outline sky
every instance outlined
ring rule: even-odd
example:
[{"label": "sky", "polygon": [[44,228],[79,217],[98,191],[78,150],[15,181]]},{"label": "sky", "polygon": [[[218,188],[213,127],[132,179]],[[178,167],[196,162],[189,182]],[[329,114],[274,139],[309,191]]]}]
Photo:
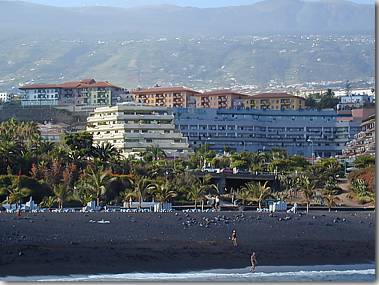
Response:
[{"label": "sky", "polygon": [[[217,7],[237,5],[246,5],[256,3],[262,0],[24,0],[30,2],[49,5],[58,6],[91,6],[98,5],[105,6],[128,7],[132,7],[148,5],[166,4],[170,4],[182,6],[189,6],[202,8]],[[356,3],[367,4],[371,4],[375,3],[375,0],[349,0]],[[306,0],[309,1],[314,1],[312,0]]]}]

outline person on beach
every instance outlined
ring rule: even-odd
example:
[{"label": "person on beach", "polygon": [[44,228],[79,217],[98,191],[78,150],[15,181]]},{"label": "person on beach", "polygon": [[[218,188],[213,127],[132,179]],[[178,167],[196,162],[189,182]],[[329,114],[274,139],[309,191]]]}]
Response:
[{"label": "person on beach", "polygon": [[219,211],[220,204],[220,200],[218,194],[215,199],[215,207],[216,211]]},{"label": "person on beach", "polygon": [[232,231],[231,239],[233,243],[233,246],[236,247],[238,246],[237,241],[237,236],[236,231],[234,228]]},{"label": "person on beach", "polygon": [[251,269],[252,270],[250,271],[255,272],[257,261],[255,252],[253,252],[251,256],[251,266],[252,264]]}]

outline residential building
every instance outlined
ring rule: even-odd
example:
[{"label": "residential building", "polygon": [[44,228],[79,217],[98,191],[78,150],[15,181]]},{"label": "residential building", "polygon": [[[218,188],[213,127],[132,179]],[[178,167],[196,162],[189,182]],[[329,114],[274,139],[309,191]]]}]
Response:
[{"label": "residential building", "polygon": [[92,106],[111,105],[116,103],[119,95],[125,91],[121,88],[116,86],[106,81],[98,82],[93,79],[83,79],[85,80],[69,82],[58,84],[37,84],[25,85],[19,88],[24,93],[20,103],[24,106],[40,106],[44,105],[51,106]]},{"label": "residential building", "polygon": [[375,131],[375,114],[362,121],[361,126],[361,131],[355,135],[353,139],[346,144],[346,148],[343,151],[343,156],[348,157],[354,157],[358,155],[366,154],[375,155],[376,148]]},{"label": "residential building", "polygon": [[326,157],[334,156],[341,153],[347,141],[353,138],[354,134],[358,133],[360,126],[358,122],[337,122],[337,113],[333,110],[288,110],[224,109],[188,109],[174,109],[176,127],[184,136],[188,137],[190,147],[194,149],[204,144],[209,144],[211,149],[222,152],[225,146],[237,151],[262,151],[277,148],[286,149],[290,155],[302,155],[311,157],[313,152],[315,156]]},{"label": "residential building", "polygon": [[0,104],[3,103],[4,103],[8,102],[12,100],[12,95],[6,92],[0,92]]},{"label": "residential building", "polygon": [[365,94],[366,95],[358,94],[353,94],[349,95],[341,96],[339,98],[341,103],[337,104],[337,110],[350,110],[356,108],[360,108],[368,104],[375,103],[375,97]]},{"label": "residential building", "polygon": [[149,147],[156,146],[162,149],[168,157],[180,157],[187,156],[189,151],[188,139],[175,129],[174,118],[172,111],[164,107],[147,106],[139,103],[134,103],[127,102],[111,107],[99,107],[94,110],[87,119],[87,131],[93,134],[94,145],[100,145],[104,143],[110,143],[115,147],[121,151],[123,155],[128,156],[132,154],[138,154],[145,151]]},{"label": "residential building", "polygon": [[56,143],[62,142],[64,136],[67,129],[68,129],[69,125],[63,123],[55,124],[49,123],[45,123],[43,124],[39,124],[37,125],[40,132],[42,138],[48,141]]},{"label": "residential building", "polygon": [[194,95],[200,93],[185,87],[178,86],[176,87],[157,87],[149,88],[141,89],[143,88],[138,88],[132,91],[132,93],[135,102],[145,104],[151,106],[156,106],[174,108],[180,108],[195,107],[196,102],[195,101]]},{"label": "residential building", "polygon": [[245,100],[244,104],[245,108],[250,109],[259,109],[282,110],[297,110],[305,108],[305,98],[285,93],[262,93],[251,96]]},{"label": "residential building", "polygon": [[213,108],[220,109],[241,108],[244,106],[244,100],[250,97],[249,95],[239,93],[228,90],[215,90],[217,91],[212,91],[201,93],[195,95],[196,101],[196,108]]}]

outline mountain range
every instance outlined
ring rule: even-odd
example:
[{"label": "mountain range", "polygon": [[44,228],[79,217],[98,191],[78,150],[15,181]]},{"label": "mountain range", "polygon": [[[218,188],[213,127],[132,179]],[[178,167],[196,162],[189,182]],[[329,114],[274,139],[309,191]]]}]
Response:
[{"label": "mountain range", "polygon": [[185,7],[173,5],[160,5],[128,8],[95,6],[87,7],[57,7],[19,1],[0,1],[0,67],[0,89],[31,81],[45,82],[53,80],[69,80],[93,76],[126,85],[150,85],[158,82],[207,87],[236,84],[266,84],[271,81],[297,83],[307,81],[356,79],[372,77],[374,73],[374,46],[375,10],[373,5],[337,0],[309,1],[290,0],[265,0],[250,5],[209,8]]}]

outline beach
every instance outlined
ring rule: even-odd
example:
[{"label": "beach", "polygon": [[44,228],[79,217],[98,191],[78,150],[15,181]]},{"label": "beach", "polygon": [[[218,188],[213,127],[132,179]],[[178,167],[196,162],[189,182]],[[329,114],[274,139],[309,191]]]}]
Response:
[{"label": "beach", "polygon": [[[347,264],[371,263],[375,261],[375,211],[343,211],[337,212],[315,211],[305,215],[280,213],[232,212],[202,213],[185,213],[181,212],[163,213],[25,213],[19,218],[14,214],[0,213],[0,276],[66,275],[75,274],[112,274],[134,272],[163,272],[172,273],[221,268],[228,269],[249,267],[250,254],[254,250],[257,254],[258,266]],[[237,229],[238,247],[234,247],[229,239],[232,229]]]}]

